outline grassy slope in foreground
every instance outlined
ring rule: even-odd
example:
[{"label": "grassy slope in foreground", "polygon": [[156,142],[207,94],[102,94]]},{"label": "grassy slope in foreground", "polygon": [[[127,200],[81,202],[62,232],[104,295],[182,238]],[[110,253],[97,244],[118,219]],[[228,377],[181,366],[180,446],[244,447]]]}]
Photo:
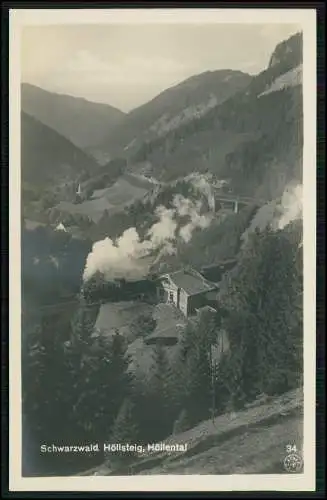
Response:
[{"label": "grassy slope in foreground", "polygon": [[185,453],[177,452],[168,454],[164,452],[152,453],[128,466],[113,471],[105,464],[83,473],[79,475],[120,475],[135,474],[139,475],[166,474],[229,474],[280,473],[285,472],[283,468],[283,460],[286,455],[286,444],[295,444],[300,451],[302,447],[303,431],[303,394],[302,389],[297,389],[258,405],[243,410],[235,414],[227,413],[215,418],[214,422],[210,420],[202,422],[195,427],[183,433],[170,437],[163,442],[167,444],[187,444],[188,449]]}]

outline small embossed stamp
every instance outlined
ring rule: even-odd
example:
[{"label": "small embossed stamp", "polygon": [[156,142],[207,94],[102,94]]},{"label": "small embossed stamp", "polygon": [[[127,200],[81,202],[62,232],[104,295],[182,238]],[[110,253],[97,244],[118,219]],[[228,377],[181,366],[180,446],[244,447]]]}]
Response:
[{"label": "small embossed stamp", "polygon": [[284,468],[287,472],[294,473],[298,473],[302,472],[303,468],[303,460],[301,456],[297,453],[292,453],[290,454],[289,454],[285,457],[283,462]]}]

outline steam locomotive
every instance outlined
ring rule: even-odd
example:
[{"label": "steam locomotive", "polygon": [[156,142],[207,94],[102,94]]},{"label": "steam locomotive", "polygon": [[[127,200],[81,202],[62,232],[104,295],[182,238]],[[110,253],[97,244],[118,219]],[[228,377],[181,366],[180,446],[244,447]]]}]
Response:
[{"label": "steam locomotive", "polygon": [[141,300],[151,302],[155,301],[156,297],[156,291],[155,276],[152,275],[141,279],[134,279],[118,278],[110,280],[106,280],[102,277],[101,279],[97,278],[92,279],[92,278],[83,284],[81,292],[83,298],[88,302],[115,302],[137,300]]}]

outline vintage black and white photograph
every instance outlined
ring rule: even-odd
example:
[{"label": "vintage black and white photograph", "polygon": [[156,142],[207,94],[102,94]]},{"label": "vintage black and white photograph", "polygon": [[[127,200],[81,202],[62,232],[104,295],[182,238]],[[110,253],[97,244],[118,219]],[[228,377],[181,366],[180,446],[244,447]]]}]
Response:
[{"label": "vintage black and white photograph", "polygon": [[17,91],[16,110],[19,163],[9,166],[19,180],[20,204],[17,234],[20,226],[20,289],[19,334],[14,340],[21,366],[19,395],[21,435],[20,469],[22,478],[75,478],[82,481],[95,476],[207,476],[278,475],[293,481],[303,476],[313,457],[305,457],[304,401],[305,397],[304,338],[314,346],[316,331],[304,328],[304,254],[315,242],[304,238],[304,197],[308,168],[315,179],[315,151],[304,160],[305,141],[303,84],[305,72],[305,28],[298,18],[277,10],[252,21],[247,11],[229,22],[183,22],[182,12],[172,23],[164,16],[143,23],[140,11],[137,23],[117,22],[89,21],[86,11],[80,21],[56,22],[56,16],[19,25]]}]

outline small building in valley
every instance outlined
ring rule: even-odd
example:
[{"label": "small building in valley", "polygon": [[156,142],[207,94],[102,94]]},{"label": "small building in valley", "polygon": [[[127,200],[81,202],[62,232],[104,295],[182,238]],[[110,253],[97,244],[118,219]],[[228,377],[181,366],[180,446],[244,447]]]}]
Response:
[{"label": "small building in valley", "polygon": [[60,222],[56,227],[55,229],[56,231],[60,231],[67,232],[67,230],[63,224],[63,223]]},{"label": "small building in valley", "polygon": [[210,282],[194,269],[190,268],[174,272],[169,274],[165,274],[157,278],[157,288],[158,300],[165,303],[172,304],[182,312],[187,317],[196,314],[196,310],[204,306],[213,304],[215,300],[215,291],[217,287],[216,283]]}]

